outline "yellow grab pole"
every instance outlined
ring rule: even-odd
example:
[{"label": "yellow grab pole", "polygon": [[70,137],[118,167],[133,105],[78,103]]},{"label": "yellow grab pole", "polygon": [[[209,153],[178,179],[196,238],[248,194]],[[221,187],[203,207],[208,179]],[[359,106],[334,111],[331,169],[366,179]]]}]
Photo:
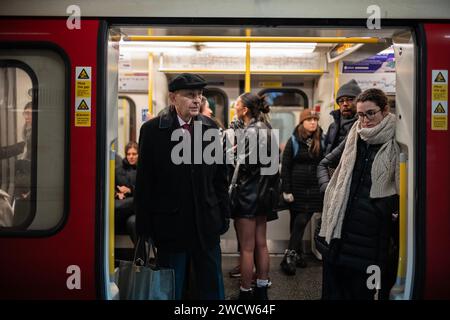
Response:
[{"label": "yellow grab pole", "polygon": [[[246,56],[245,75],[245,92],[247,93],[251,91],[251,87],[250,64],[250,42],[247,42],[246,45]],[[246,29],[246,36],[249,37],[251,36],[251,31],[250,29]]]},{"label": "yellow grab pole", "polygon": [[148,60],[148,111],[149,115],[152,115],[153,113],[153,79],[152,75],[153,67],[153,53],[149,53]]},{"label": "yellow grab pole", "polygon": [[390,293],[390,298],[396,300],[400,299],[404,299],[403,295],[404,293],[406,274],[407,260],[407,188],[408,184],[407,173],[407,158],[405,153],[400,153],[400,180],[399,213],[399,252],[397,276],[396,282]]},{"label": "yellow grab pole", "polygon": [[125,41],[158,41],[173,42],[171,41],[180,42],[257,42],[273,42],[296,43],[374,43],[372,44],[381,43],[386,43],[385,39],[370,37],[265,37],[259,36],[255,37],[245,36],[127,36],[122,39]]},{"label": "yellow grab pole", "polygon": [[339,105],[337,104],[336,99],[337,92],[339,89],[339,61],[337,61],[335,62],[334,75],[334,102],[335,110],[339,109]]},{"label": "yellow grab pole", "polygon": [[115,201],[114,203],[115,195],[115,143],[113,142],[110,147],[109,168],[109,203],[108,201],[109,209],[109,273],[112,278],[114,275],[114,264],[115,256],[114,251],[115,245],[114,241],[115,231]]}]

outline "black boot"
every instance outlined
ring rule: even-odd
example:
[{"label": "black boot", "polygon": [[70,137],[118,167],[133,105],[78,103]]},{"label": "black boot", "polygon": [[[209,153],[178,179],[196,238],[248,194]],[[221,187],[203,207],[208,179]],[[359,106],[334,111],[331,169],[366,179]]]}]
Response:
[{"label": "black boot", "polygon": [[269,300],[268,297],[268,293],[267,295],[268,290],[268,286],[263,286],[265,287],[256,287],[254,293],[254,299],[256,300],[260,300],[265,301]]},{"label": "black boot", "polygon": [[239,295],[238,300],[248,301],[249,300],[253,300],[253,294],[252,290],[246,291],[239,290]]},{"label": "black boot", "polygon": [[303,255],[302,253],[298,253],[296,256],[296,267],[302,268],[306,268],[307,266],[306,260],[305,260]]},{"label": "black boot", "polygon": [[291,250],[287,249],[285,252],[284,258],[280,264],[281,268],[286,275],[295,275],[296,271],[296,254],[295,250]]}]

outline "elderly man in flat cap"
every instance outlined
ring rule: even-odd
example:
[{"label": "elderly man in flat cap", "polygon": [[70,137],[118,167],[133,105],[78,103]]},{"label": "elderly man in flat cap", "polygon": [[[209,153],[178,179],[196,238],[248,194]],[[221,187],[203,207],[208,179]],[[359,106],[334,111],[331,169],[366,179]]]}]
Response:
[{"label": "elderly man in flat cap", "polygon": [[[225,163],[206,164],[202,158],[201,163],[193,162],[176,164],[172,157],[172,151],[179,141],[172,141],[172,132],[180,129],[183,133],[182,139],[194,136],[194,131],[200,130],[204,132],[209,129],[217,129],[217,125],[211,119],[200,114],[199,110],[202,97],[202,90],[207,84],[203,78],[197,75],[184,73],[179,75],[169,82],[169,94],[170,106],[169,111],[146,122],[141,128],[139,142],[139,157],[135,195],[136,217],[136,226],[138,235],[144,238],[150,237],[158,250],[158,264],[175,270],[175,295],[177,300],[185,298],[183,294],[188,278],[186,271],[190,263],[192,263],[195,292],[193,298],[205,300],[216,300],[225,299],[221,266],[220,235],[228,229],[230,212],[227,188],[227,176]],[[191,158],[194,159],[194,139],[188,139],[192,147]],[[202,142],[200,148],[202,152],[211,142]]]}]

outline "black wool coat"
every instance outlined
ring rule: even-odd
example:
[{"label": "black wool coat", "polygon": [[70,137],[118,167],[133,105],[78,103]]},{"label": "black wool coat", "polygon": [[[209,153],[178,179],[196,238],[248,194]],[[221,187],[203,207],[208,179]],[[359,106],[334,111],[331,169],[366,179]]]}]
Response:
[{"label": "black wool coat", "polygon": [[[230,207],[227,189],[227,169],[225,164],[206,164],[202,159],[200,164],[176,164],[172,161],[171,154],[174,147],[181,142],[171,140],[172,133],[181,126],[174,110],[146,122],[141,128],[139,142],[139,157],[137,172],[135,196],[136,224],[138,235],[150,236],[157,247],[161,247],[174,252],[181,251],[194,247],[206,249],[213,247],[219,242],[220,234],[224,233],[228,227],[230,212]],[[199,114],[192,120],[200,121],[203,133],[208,129],[217,129],[216,124],[210,119]],[[212,142],[201,142],[201,151]]]},{"label": "black wool coat", "polygon": [[[335,242],[337,254],[332,262],[338,265],[365,272],[370,265],[378,265],[382,270],[387,266],[390,245],[394,232],[393,213],[398,211],[399,204],[397,195],[374,199],[370,198],[371,178],[371,169],[376,154],[382,145],[369,145],[359,137],[357,147],[357,155],[352,175],[349,198],[341,232],[341,239]],[[336,168],[344,150],[345,140],[321,161],[318,168],[318,176],[321,186],[321,190],[325,191],[329,181],[328,167]]]}]

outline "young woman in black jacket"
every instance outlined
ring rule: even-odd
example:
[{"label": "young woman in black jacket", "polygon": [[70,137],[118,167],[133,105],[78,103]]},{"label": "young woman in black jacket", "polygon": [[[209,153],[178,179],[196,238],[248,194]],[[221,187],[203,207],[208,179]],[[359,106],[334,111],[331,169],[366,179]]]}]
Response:
[{"label": "young woman in black jacket", "polygon": [[[387,298],[392,284],[388,277],[395,266],[390,265],[389,260],[390,245],[394,234],[394,222],[398,208],[399,147],[395,139],[396,115],[389,113],[388,101],[384,92],[378,89],[369,89],[357,96],[356,103],[358,119],[350,130],[346,140],[323,159],[318,168],[318,176],[321,190],[325,192],[321,229],[319,235],[328,245],[328,251],[324,252],[323,299],[374,299],[375,289],[367,285],[369,276],[378,268],[381,276],[376,287],[381,288],[379,299]],[[339,164],[330,180],[328,167],[335,167]]]},{"label": "young woman in black jacket", "polygon": [[295,275],[297,266],[303,268],[307,266],[302,253],[302,240],[305,228],[314,213],[322,211],[322,198],[317,180],[317,166],[321,159],[324,151],[322,129],[318,126],[319,114],[309,109],[305,109],[301,114],[299,125],[296,127],[292,136],[287,142],[283,153],[281,173],[283,196],[286,202],[290,203],[290,237],[288,249],[286,249],[285,255],[280,265],[284,273],[288,275]]}]

